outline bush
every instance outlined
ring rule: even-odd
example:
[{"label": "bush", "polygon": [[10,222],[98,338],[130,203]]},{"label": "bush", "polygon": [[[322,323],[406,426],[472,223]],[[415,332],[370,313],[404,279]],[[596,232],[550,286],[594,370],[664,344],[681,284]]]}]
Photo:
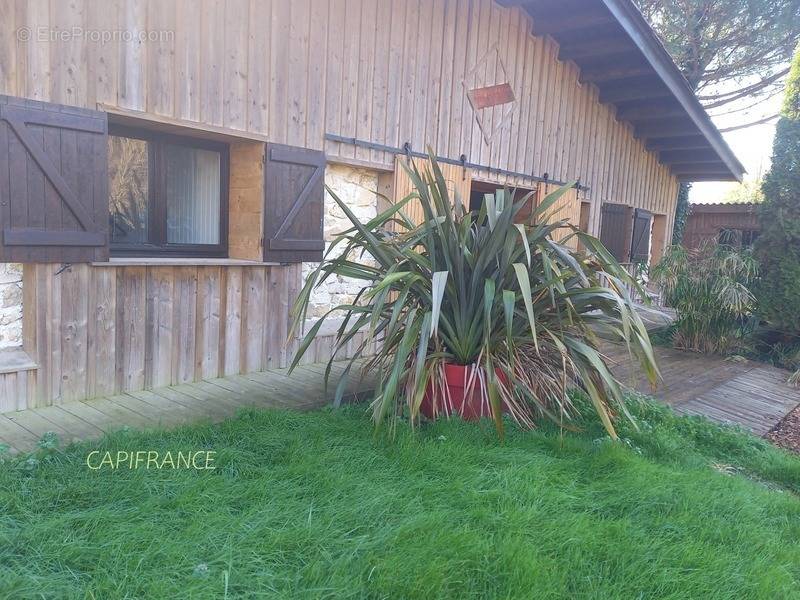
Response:
[{"label": "bush", "polygon": [[785,333],[788,342],[800,335],[800,48],[797,49],[787,85],[782,115],[777,125],[773,148],[772,166],[763,183],[764,202],[760,209],[761,232],[756,244],[756,255],[761,265],[761,280],[756,290],[759,303],[759,313],[771,326]]},{"label": "bush", "polygon": [[[501,405],[506,407],[515,421],[529,428],[543,414],[562,424],[575,413],[566,389],[576,384],[585,391],[610,435],[615,436],[612,420],[616,409],[623,409],[621,388],[609,371],[599,350],[596,329],[628,344],[653,382],[657,375],[647,332],[624,291],[626,285],[637,286],[599,241],[565,222],[554,220],[552,207],[570,186],[554,191],[533,211],[532,226],[514,222],[530,195],[515,201],[509,189],[486,195],[480,212],[470,213],[458,198],[452,200],[439,167],[431,155],[431,170],[408,169],[416,190],[407,197],[367,223],[361,223],[332,190],[328,191],[353,225],[334,240],[322,263],[308,278],[294,308],[295,329],[305,322],[310,293],[330,277],[343,276],[364,282],[353,303],[335,307],[308,331],[295,357],[296,365],[330,313],[341,313],[345,317],[336,335],[337,347],[332,359],[363,329],[368,337],[356,350],[356,357],[363,355],[375,339],[381,341],[366,367],[378,374],[379,384],[372,407],[376,427],[388,422],[391,428],[403,414],[416,421],[427,390],[437,404],[446,396],[445,364],[471,365],[471,379],[502,435]],[[581,254],[554,240],[554,231],[567,227],[570,238],[577,238],[587,250]],[[402,210],[411,201],[420,203],[425,220],[414,224]],[[364,256],[372,257],[369,264],[358,261]]]},{"label": "bush", "polygon": [[691,251],[681,246],[672,246],[652,272],[653,279],[664,291],[666,304],[676,310],[677,317],[673,327],[673,343],[677,348],[704,352],[727,352],[739,343],[754,308],[755,299],[749,289],[757,275],[756,262],[748,250],[738,251],[728,246],[715,243],[707,243],[697,250]]}]

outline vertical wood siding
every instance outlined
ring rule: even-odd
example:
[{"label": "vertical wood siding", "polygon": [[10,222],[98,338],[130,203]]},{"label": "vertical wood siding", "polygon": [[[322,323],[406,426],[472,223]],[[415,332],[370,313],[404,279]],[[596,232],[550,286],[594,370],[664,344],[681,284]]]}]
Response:
[{"label": "vertical wood siding", "polygon": [[[179,0],[167,2],[84,0],[51,3],[47,0],[26,0],[5,6],[0,31],[0,93],[92,108],[98,104],[264,136],[272,141],[326,150],[332,160],[356,161],[393,169],[394,155],[324,140],[325,132],[399,146],[408,141],[418,151],[429,145],[452,159],[465,154],[470,162],[567,181],[579,178],[590,188],[580,199],[592,202],[588,231],[598,233],[602,202],[629,204],[668,216],[670,234],[677,181],[633,135],[630,126],[616,121],[613,107],[599,104],[597,87],[579,83],[576,65],[557,61],[558,46],[552,39],[531,36],[531,19],[522,9],[502,7],[490,0],[305,0],[289,2],[274,0]],[[506,105],[484,110],[483,119],[488,129],[501,125],[487,145],[466,95],[475,68],[489,84],[503,64],[516,99],[510,118],[500,123]],[[55,42],[37,41],[38,32],[74,27],[156,36],[165,31],[168,37],[140,42],[118,39],[103,43],[86,37]],[[525,178],[507,180],[491,172],[474,172],[475,179],[533,187]],[[34,40],[20,43],[16,32],[21,27],[29,27]]]},{"label": "vertical wood siding", "polygon": [[[289,310],[300,288],[300,266],[120,266],[74,265],[59,273],[59,264],[26,264],[24,270],[24,291],[35,300],[27,333],[34,338],[26,342],[39,365],[39,369],[0,375],[0,412],[47,405],[287,366],[297,344],[294,339],[288,344]],[[319,337],[303,360],[303,364],[329,358],[333,345],[332,336]]]}]

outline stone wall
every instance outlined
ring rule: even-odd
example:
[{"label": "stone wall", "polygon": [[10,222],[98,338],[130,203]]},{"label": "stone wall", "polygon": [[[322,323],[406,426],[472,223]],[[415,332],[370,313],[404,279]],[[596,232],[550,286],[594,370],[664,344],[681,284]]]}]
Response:
[{"label": "stone wall", "polygon": [[22,265],[14,263],[0,263],[0,348],[16,347],[22,345]]},{"label": "stone wall", "polygon": [[[326,183],[348,207],[360,221],[365,222],[376,216],[377,208],[378,171],[335,164],[327,164],[325,177]],[[352,302],[361,286],[359,281],[342,277],[331,277],[312,294],[308,314],[308,322],[312,323],[332,307],[338,304]],[[350,227],[350,221],[330,195],[326,192],[324,229],[326,242],[330,242],[339,234]],[[303,280],[316,267],[319,263],[303,263]],[[341,321],[327,320],[323,331],[331,331]]]}]

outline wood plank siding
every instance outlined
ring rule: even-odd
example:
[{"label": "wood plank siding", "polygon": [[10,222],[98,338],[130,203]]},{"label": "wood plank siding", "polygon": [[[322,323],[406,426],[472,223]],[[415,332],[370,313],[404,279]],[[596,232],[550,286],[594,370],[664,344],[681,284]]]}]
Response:
[{"label": "wood plank siding", "polygon": [[[408,142],[416,151],[432,146],[439,155],[500,169],[566,181],[578,179],[589,188],[580,198],[591,203],[589,232],[599,233],[601,203],[614,201],[668,216],[666,240],[670,237],[677,181],[634,134],[631,125],[616,121],[613,106],[599,103],[597,86],[580,82],[576,64],[558,61],[558,45],[548,36],[532,36],[532,18],[520,7],[503,7],[490,0],[293,0],[217,0],[132,3],[103,0],[76,0],[68,3],[28,0],[7,9],[0,30],[0,94],[119,112],[191,126],[326,151],[328,158],[393,171],[395,160],[393,153],[325,140],[325,133],[357,138],[399,148]],[[474,111],[467,94],[471,89],[510,83],[515,101]],[[114,31],[148,38],[141,42],[120,35],[104,44],[88,35],[50,39],[51,32],[68,29],[74,25],[86,31]],[[473,180],[534,187],[528,178],[502,176],[487,170],[472,172]],[[29,27],[32,40],[19,42],[16,31]]]},{"label": "wood plank siding", "polygon": [[[285,367],[291,357],[286,348],[289,324],[289,309],[298,292],[301,274],[300,266],[227,266],[223,265],[167,266],[101,266],[89,264],[73,265],[62,271],[54,263],[25,265],[25,290],[37,299],[30,333],[36,346],[27,349],[40,367],[0,376],[0,412],[60,403],[191,382],[199,380]],[[334,339],[322,335],[304,358],[304,364],[329,357]]]}]

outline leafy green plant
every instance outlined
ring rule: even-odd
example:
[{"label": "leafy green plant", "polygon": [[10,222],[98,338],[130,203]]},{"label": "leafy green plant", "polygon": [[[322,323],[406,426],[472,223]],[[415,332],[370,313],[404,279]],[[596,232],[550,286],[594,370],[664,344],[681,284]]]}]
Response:
[{"label": "leafy green plant", "polygon": [[673,326],[673,344],[678,348],[704,352],[725,352],[732,349],[742,337],[755,305],[755,299],[749,288],[755,282],[757,275],[757,264],[748,250],[738,251],[729,246],[710,242],[695,250],[688,250],[681,246],[672,246],[652,272],[653,280],[661,287],[665,297],[666,304],[676,310],[677,319]]},{"label": "leafy green plant", "polygon": [[[618,409],[624,411],[622,392],[598,348],[598,333],[624,342],[639,359],[653,384],[658,376],[647,332],[624,289],[636,285],[598,240],[555,218],[553,207],[569,186],[549,194],[535,210],[530,225],[515,223],[515,215],[526,205],[529,195],[515,201],[509,189],[487,195],[479,212],[471,214],[457,197],[452,199],[437,163],[431,155],[431,168],[421,172],[415,165],[407,169],[415,191],[368,222],[362,224],[330,188],[328,192],[353,224],[333,241],[318,268],[309,275],[293,309],[295,331],[305,323],[311,291],[329,278],[342,275],[364,283],[354,302],[334,307],[308,330],[292,363],[293,368],[317,335],[325,319],[333,313],[343,314],[331,363],[359,332],[367,331],[337,388],[338,400],[354,362],[378,341],[376,354],[368,357],[365,368],[377,373],[379,381],[372,407],[377,428],[387,423],[391,431],[403,415],[416,422],[426,391],[437,407],[446,402],[445,364],[471,365],[470,384],[480,390],[481,398],[489,405],[499,434],[503,434],[502,406],[517,423],[530,428],[542,414],[564,426],[576,412],[566,390],[576,385],[586,392],[610,436],[617,437],[612,422]],[[420,202],[425,219],[415,224],[402,210],[411,201]],[[563,244],[577,236],[586,253],[578,253]],[[553,235],[559,228],[567,228],[569,236],[557,244]]]}]

